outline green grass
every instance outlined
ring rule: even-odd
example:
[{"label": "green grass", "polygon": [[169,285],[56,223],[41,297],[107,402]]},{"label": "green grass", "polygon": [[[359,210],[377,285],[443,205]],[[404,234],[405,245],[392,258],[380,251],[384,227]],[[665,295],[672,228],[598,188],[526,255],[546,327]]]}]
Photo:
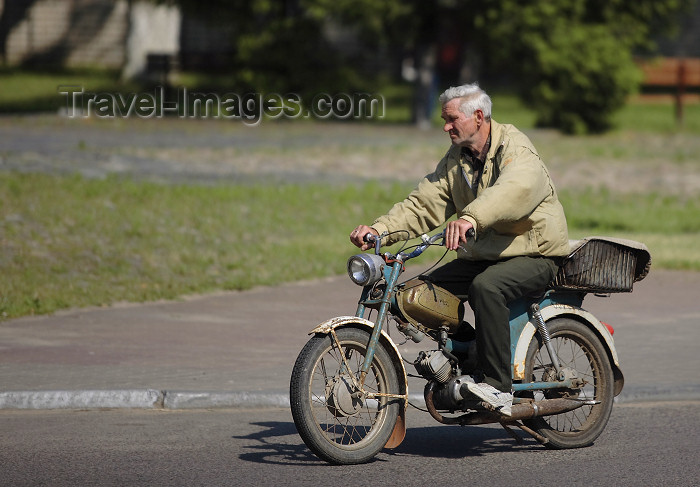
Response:
[{"label": "green grass", "polygon": [[105,92],[120,92],[124,93],[139,91],[139,86],[134,83],[120,81],[118,73],[114,71],[100,70],[69,70],[58,72],[44,72],[1,69],[0,74],[0,113],[19,112],[54,111],[66,106],[67,101],[66,96],[59,93],[59,87],[74,86],[83,87],[86,92],[98,93]]},{"label": "green grass", "polygon": [[619,130],[652,132],[657,133],[674,133],[679,132],[700,133],[700,104],[697,100],[693,101],[686,101],[683,106],[683,121],[680,126],[676,121],[675,106],[670,97],[659,101],[639,99],[632,100],[613,116],[614,127]]},{"label": "green grass", "polygon": [[163,185],[110,178],[104,180],[0,173],[0,221],[1,249],[0,316],[9,317],[48,312],[67,307],[109,304],[119,301],[143,301],[220,289],[245,289],[255,286],[341,273],[353,248],[347,237],[353,224],[369,220],[372,209],[387,207],[406,192],[400,186],[330,187],[321,185],[299,186],[231,186]]},{"label": "green grass", "polygon": [[[4,318],[52,312],[61,308],[106,305],[121,301],[145,301],[224,289],[239,289],[344,273],[345,259],[355,251],[347,236],[356,224],[369,221],[405,195],[410,186],[373,183],[332,186],[325,184],[239,186],[169,185],[112,178],[101,180],[33,174],[0,173],[0,272],[0,316]],[[563,195],[573,237],[602,233],[636,239],[649,243],[656,266],[700,270],[700,250],[697,245],[699,196],[681,198],[669,196],[645,195],[619,197],[604,192]],[[433,252],[429,259],[438,258],[441,252]]]},{"label": "green grass", "polygon": [[569,190],[560,192],[560,198],[565,209],[568,223],[571,228],[590,232],[627,233],[635,232],[661,234],[700,234],[700,195],[684,196],[652,194],[628,194],[614,193],[605,189],[597,190],[573,191]]}]

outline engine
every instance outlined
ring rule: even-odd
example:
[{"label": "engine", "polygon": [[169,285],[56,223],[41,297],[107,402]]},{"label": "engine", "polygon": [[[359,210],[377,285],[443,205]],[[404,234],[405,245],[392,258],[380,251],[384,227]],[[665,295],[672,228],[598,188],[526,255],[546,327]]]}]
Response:
[{"label": "engine", "polygon": [[454,376],[453,367],[447,356],[440,350],[433,350],[431,351],[421,351],[415,363],[415,368],[419,374],[429,381],[433,380],[442,383],[446,383]]},{"label": "engine", "polygon": [[460,391],[464,382],[468,376],[461,375],[464,366],[473,371],[475,359],[475,353],[471,353],[471,361],[468,357],[457,365],[453,364],[449,357],[441,350],[433,350],[431,351],[421,351],[414,363],[417,372],[428,381],[426,392],[430,389],[432,393],[432,402],[436,409],[453,411],[464,410],[469,407]]}]

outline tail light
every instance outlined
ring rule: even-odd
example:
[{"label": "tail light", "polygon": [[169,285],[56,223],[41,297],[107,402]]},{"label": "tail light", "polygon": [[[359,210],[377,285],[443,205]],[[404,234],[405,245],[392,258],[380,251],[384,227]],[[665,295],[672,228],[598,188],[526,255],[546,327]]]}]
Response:
[{"label": "tail light", "polygon": [[609,331],[610,335],[614,335],[614,329],[610,324],[603,322],[601,322],[607,329]]}]

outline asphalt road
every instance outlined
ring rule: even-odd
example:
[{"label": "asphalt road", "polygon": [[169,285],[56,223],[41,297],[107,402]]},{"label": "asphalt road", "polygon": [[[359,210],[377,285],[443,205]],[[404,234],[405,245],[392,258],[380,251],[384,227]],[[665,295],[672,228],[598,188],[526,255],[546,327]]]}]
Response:
[{"label": "asphalt road", "polygon": [[74,411],[5,411],[0,414],[0,469],[3,487],[46,486],[255,486],[344,485],[363,486],[381,483],[407,487],[433,485],[501,486],[505,485],[574,486],[697,486],[700,469],[697,459],[700,448],[700,401],[616,405],[607,429],[592,447],[577,450],[549,451],[528,438],[520,447],[498,426],[461,427],[438,425],[425,413],[409,410],[407,439],[395,450],[384,450],[369,465],[332,467],[316,459],[301,442],[287,409],[158,411],[148,410]]},{"label": "asphalt road", "polygon": [[[6,393],[0,392],[0,406],[8,394],[17,396],[17,392],[65,391],[56,405],[39,404],[34,407],[67,407],[63,399],[75,396],[80,400],[82,391],[111,390],[119,392],[167,391],[170,398],[179,392],[191,392],[198,399],[196,407],[230,406],[241,403],[238,396],[254,394],[270,400],[261,404],[275,407],[287,400],[290,373],[297,355],[307,340],[309,329],[334,316],[353,314],[359,290],[345,275],[333,278],[240,292],[221,293],[174,302],[163,302],[66,311],[53,316],[31,317],[0,323],[0,377]],[[700,274],[656,270],[635,286],[635,291],[604,298],[588,296],[583,307],[615,328],[615,343],[625,377],[625,386],[619,399],[625,402],[641,400],[700,400],[700,357],[697,352],[700,312],[697,304]],[[432,348],[427,341],[416,344],[409,342],[399,348],[408,361],[416,357],[418,350]],[[411,380],[409,390],[419,395],[425,383]],[[90,403],[95,407],[118,407],[114,402]],[[218,393],[230,394],[235,401],[220,400]],[[87,407],[84,401],[76,401],[76,408]],[[127,401],[125,408],[138,406]]]}]

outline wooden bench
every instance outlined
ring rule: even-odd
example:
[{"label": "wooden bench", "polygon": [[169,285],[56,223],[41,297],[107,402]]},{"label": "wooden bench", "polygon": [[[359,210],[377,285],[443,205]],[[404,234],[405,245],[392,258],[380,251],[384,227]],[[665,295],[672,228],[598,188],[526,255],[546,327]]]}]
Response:
[{"label": "wooden bench", "polygon": [[647,60],[639,60],[638,65],[642,70],[644,77],[642,84],[643,91],[674,94],[676,114],[676,120],[681,124],[683,119],[683,104],[684,98],[688,91],[700,91],[700,58],[685,58],[664,57]]}]

